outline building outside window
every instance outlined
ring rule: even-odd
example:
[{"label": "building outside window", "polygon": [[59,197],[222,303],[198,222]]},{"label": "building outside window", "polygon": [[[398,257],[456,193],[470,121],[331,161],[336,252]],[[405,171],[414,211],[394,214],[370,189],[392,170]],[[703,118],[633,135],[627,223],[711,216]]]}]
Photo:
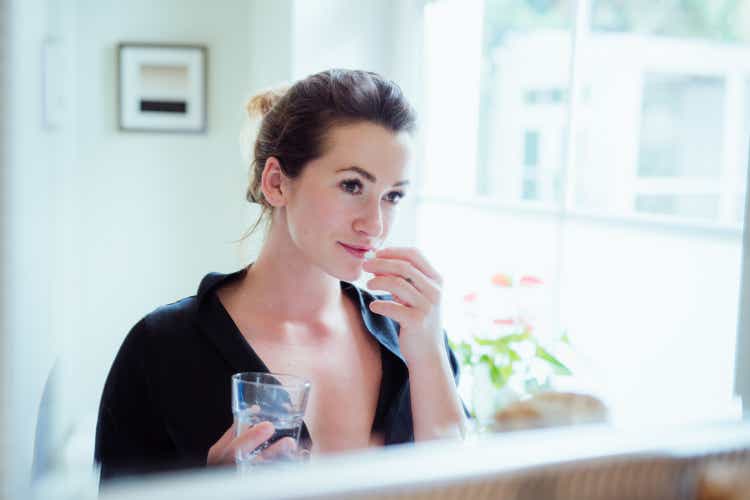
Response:
[{"label": "building outside window", "polygon": [[[426,4],[426,79],[430,84],[426,102],[424,189],[419,203],[419,245],[433,252],[447,279],[449,333],[466,329],[462,297],[486,286],[493,273],[539,276],[544,283],[537,303],[539,321],[550,335],[566,330],[583,362],[579,373],[595,379],[623,422],[638,420],[640,408],[654,407],[665,420],[714,418],[737,411],[731,395],[739,290],[742,234],[750,129],[750,1],[670,2],[583,0],[486,0],[482,2],[435,1]],[[466,259],[454,258],[457,244]]]}]

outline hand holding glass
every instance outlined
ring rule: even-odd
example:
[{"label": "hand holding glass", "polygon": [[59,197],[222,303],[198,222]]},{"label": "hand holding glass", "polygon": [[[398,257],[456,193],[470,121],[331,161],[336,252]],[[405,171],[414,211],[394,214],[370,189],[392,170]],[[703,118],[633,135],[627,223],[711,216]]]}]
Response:
[{"label": "hand holding glass", "polygon": [[247,431],[259,429],[270,433],[270,429],[261,429],[269,424],[258,425],[264,422],[270,423],[273,427],[273,433],[258,445],[256,441],[246,447],[235,448],[235,462],[241,466],[266,462],[281,457],[290,458],[291,453],[285,453],[285,449],[276,449],[285,443],[273,444],[285,438],[289,438],[294,442],[294,450],[299,443],[301,428],[311,386],[310,382],[303,378],[291,375],[253,372],[237,373],[232,376],[232,409],[234,417],[234,437],[237,438]]}]

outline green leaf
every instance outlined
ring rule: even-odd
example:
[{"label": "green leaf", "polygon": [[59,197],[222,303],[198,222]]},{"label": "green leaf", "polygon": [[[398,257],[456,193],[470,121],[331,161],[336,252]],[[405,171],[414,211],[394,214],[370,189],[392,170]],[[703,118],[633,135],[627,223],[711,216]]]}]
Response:
[{"label": "green leaf", "polygon": [[502,376],[504,380],[504,382],[506,382],[510,379],[513,374],[514,370],[514,366],[512,364],[508,364],[501,367],[500,366],[500,371]]},{"label": "green leaf", "polygon": [[457,344],[455,342],[449,341],[449,344],[452,350],[457,353],[461,363],[464,365],[470,366],[473,365],[473,350],[472,345],[464,341]]},{"label": "green leaf", "polygon": [[509,358],[512,362],[519,361],[521,360],[521,356],[519,355],[517,351],[511,348],[507,348],[507,354]]},{"label": "green leaf", "polygon": [[476,339],[477,344],[483,347],[489,347],[494,355],[501,355],[512,361],[516,358],[518,353],[513,350],[510,346],[511,343],[522,341],[525,337],[521,334],[513,334],[495,339]]},{"label": "green leaf", "polygon": [[495,386],[498,388],[502,387],[504,385],[505,381],[503,377],[501,369],[497,365],[493,364],[490,367],[490,377],[493,384]]},{"label": "green leaf", "polygon": [[510,334],[500,337],[497,341],[507,345],[516,342],[521,342],[527,340],[529,340],[530,336],[529,332],[525,331],[526,332],[515,334]]},{"label": "green leaf", "polygon": [[567,330],[565,331],[564,331],[560,339],[561,342],[568,345],[571,345],[571,341],[568,334]]},{"label": "green leaf", "polygon": [[536,350],[536,356],[550,364],[553,368],[553,370],[556,374],[563,375],[570,375],[572,374],[571,370],[555,357],[541,346],[537,345]]},{"label": "green leaf", "polygon": [[493,347],[498,344],[498,339],[475,338],[474,340],[477,344],[481,346],[486,346]]}]

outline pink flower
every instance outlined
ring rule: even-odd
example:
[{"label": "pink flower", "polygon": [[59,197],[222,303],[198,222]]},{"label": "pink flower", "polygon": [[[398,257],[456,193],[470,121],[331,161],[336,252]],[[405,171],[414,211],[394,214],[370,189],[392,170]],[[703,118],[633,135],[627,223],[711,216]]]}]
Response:
[{"label": "pink flower", "polygon": [[520,281],[520,285],[525,286],[532,286],[541,285],[544,283],[543,282],[540,278],[533,276],[526,275],[526,276],[521,277]]},{"label": "pink flower", "polygon": [[512,286],[512,278],[505,274],[499,273],[492,276],[491,281],[494,285],[502,287],[508,287]]},{"label": "pink flower", "polygon": [[478,295],[476,292],[470,292],[464,296],[463,300],[468,303],[477,301]]},{"label": "pink flower", "polygon": [[493,324],[500,325],[504,325],[506,326],[515,324],[515,320],[511,318],[504,318],[502,319],[495,319],[493,320]]}]

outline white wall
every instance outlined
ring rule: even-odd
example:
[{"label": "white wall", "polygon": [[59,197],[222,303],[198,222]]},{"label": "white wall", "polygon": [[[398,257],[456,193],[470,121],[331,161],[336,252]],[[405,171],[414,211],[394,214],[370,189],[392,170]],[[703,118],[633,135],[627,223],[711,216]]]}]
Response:
[{"label": "white wall", "polygon": [[293,39],[291,35],[292,17],[294,5],[294,0],[277,0],[271,1],[257,0],[250,2],[250,18],[248,28],[250,35],[250,44],[248,56],[250,67],[249,74],[253,91],[271,86],[290,79],[292,74]]},{"label": "white wall", "polygon": [[53,181],[57,165],[55,153],[60,149],[60,133],[43,129],[41,121],[41,58],[42,42],[56,33],[48,17],[50,1],[6,1],[7,10],[2,21],[7,31],[7,57],[3,65],[7,85],[8,97],[2,112],[4,142],[8,149],[4,150],[1,186],[2,212],[2,306],[0,327],[3,359],[0,363],[4,417],[2,437],[2,468],[6,475],[0,485],[0,497],[13,497],[28,483],[37,408],[47,373],[53,362],[56,343],[51,319],[54,296],[52,284],[53,269],[54,229],[52,219],[55,200]]},{"label": "white wall", "polygon": [[[63,191],[60,207],[65,236],[60,265],[63,277],[57,288],[61,302],[61,335],[64,340],[64,420],[74,422],[96,411],[106,374],[123,337],[137,320],[157,306],[194,293],[202,276],[209,271],[233,271],[242,265],[243,259],[233,242],[242,234],[246,217],[244,194],[247,173],[239,155],[238,134],[244,118],[243,103],[252,90],[250,66],[258,51],[253,51],[249,28],[252,17],[251,4],[244,0],[223,0],[220,4],[193,0],[106,2],[81,0],[76,3],[75,86],[75,160],[59,188]],[[206,135],[123,133],[117,129],[116,44],[125,41],[204,44],[208,49],[208,130]]]},{"label": "white wall", "polygon": [[[28,484],[37,411],[44,383],[55,359],[59,357],[61,388],[54,438],[66,433],[87,436],[83,448],[90,457],[93,423],[104,379],[121,340],[137,319],[158,305],[193,293],[204,272],[235,270],[248,258],[233,243],[253,216],[243,200],[246,170],[239,157],[238,133],[244,117],[243,102],[267,77],[288,78],[289,55],[264,54],[255,35],[263,24],[258,12],[268,17],[290,18],[282,3],[256,5],[242,0],[223,0],[220,4],[192,1],[105,3],[84,0],[61,4],[54,0],[14,2],[9,17],[11,62],[3,67],[11,74],[9,119],[5,123],[9,167],[3,169],[3,263],[3,405],[8,415],[2,428],[3,458],[9,480],[2,483],[8,496]],[[139,134],[118,132],[116,120],[116,44],[121,41],[201,43],[209,47],[209,132],[204,135]],[[64,64],[53,80],[64,100],[58,130],[45,130],[41,123],[41,47],[43,39],[54,39]],[[251,64],[259,71],[258,61],[265,61],[264,73],[253,78]]]},{"label": "white wall", "polygon": [[390,76],[392,68],[393,41],[396,36],[392,21],[396,6],[395,0],[384,0],[376,2],[337,0],[325,0],[313,2],[302,0],[297,0],[294,7],[293,22],[294,29],[293,42],[293,61],[292,74],[295,79],[302,78],[312,73],[332,67],[371,70]]}]

